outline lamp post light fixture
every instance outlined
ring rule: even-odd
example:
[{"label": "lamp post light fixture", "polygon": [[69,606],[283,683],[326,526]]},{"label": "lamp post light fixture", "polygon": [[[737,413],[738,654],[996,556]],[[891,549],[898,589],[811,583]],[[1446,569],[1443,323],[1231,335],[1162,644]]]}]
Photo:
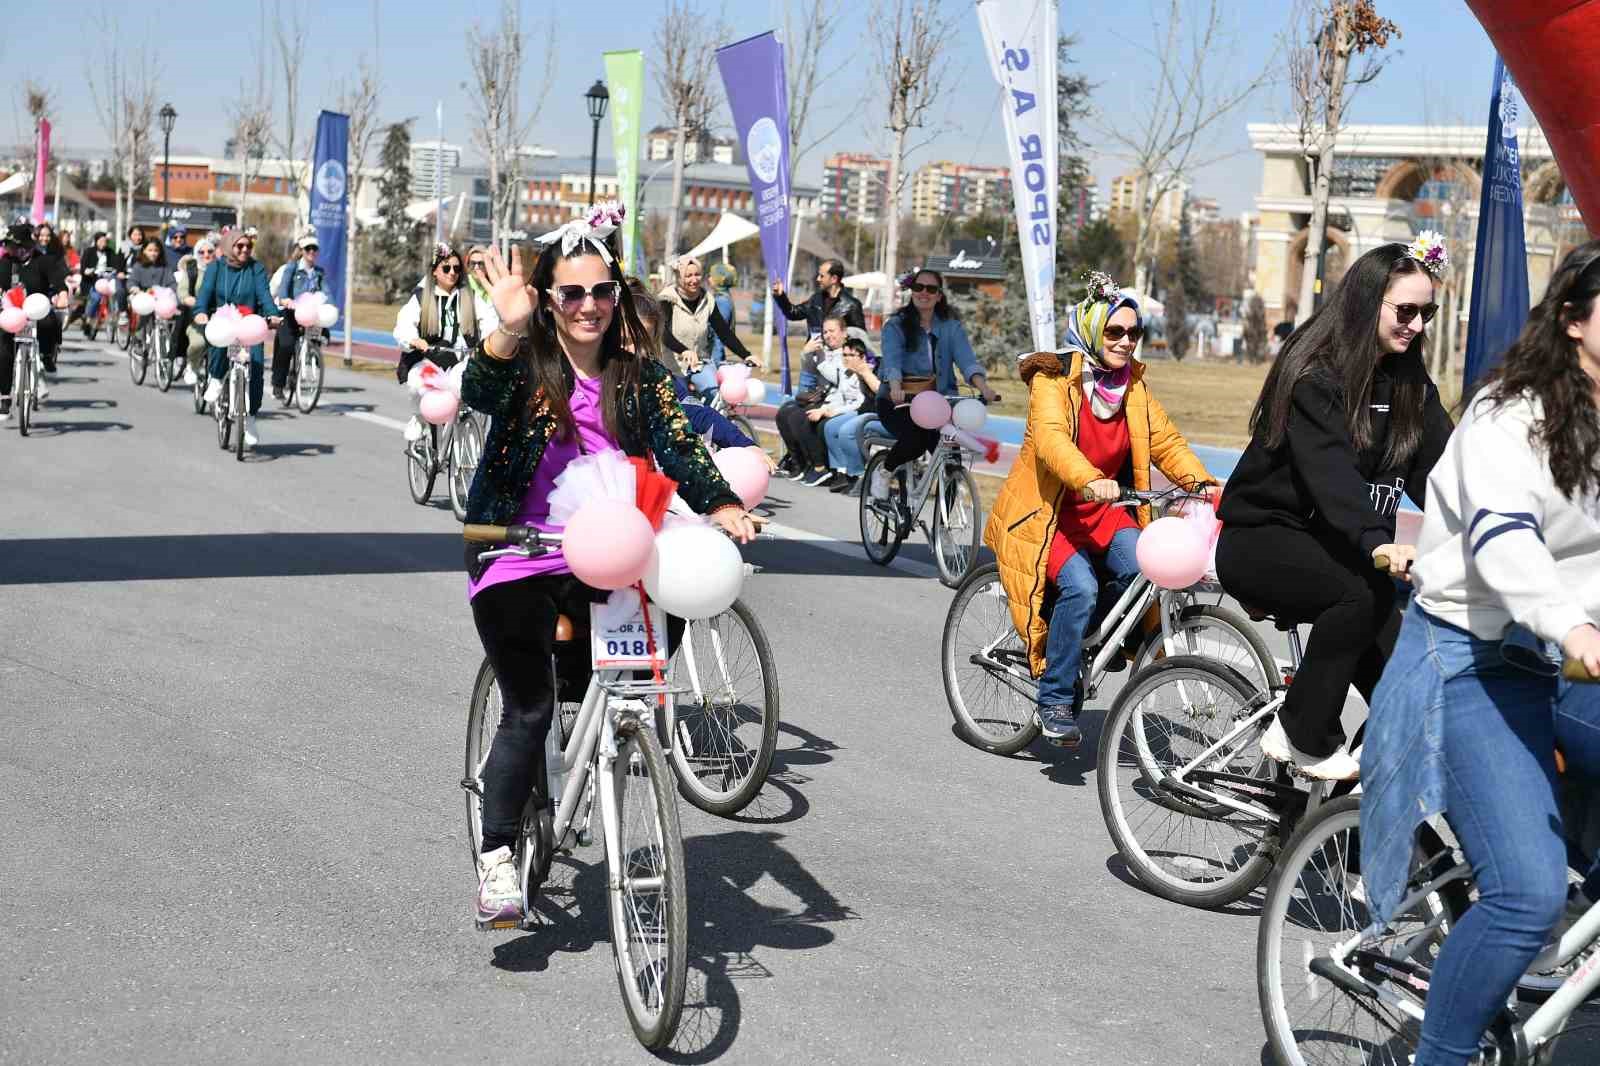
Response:
[{"label": "lamp post light fixture", "polygon": [[170,138],[178,114],[169,102],[164,104],[158,113],[159,121],[164,138],[162,199],[163,217],[170,215]]},{"label": "lamp post light fixture", "polygon": [[594,205],[596,188],[598,139],[600,124],[606,113],[609,101],[609,93],[603,81],[597,80],[585,94],[587,109],[593,123],[593,134],[591,150],[591,164],[588,200],[590,206]]}]

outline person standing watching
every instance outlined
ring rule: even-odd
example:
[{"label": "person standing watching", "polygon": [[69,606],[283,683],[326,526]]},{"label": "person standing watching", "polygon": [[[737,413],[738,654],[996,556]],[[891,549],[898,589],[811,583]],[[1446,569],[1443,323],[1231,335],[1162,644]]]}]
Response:
[{"label": "person standing watching", "polygon": [[781,279],[773,281],[771,288],[776,306],[788,320],[805,320],[811,337],[820,335],[825,317],[836,314],[843,318],[847,326],[866,328],[861,304],[843,287],[844,267],[838,260],[828,259],[820,263],[815,280],[816,288],[808,299],[796,306],[787,297],[785,285]]},{"label": "person standing watching", "polygon": [[314,236],[306,236],[297,243],[298,262],[292,260],[287,263],[274,293],[278,306],[286,311],[276,333],[272,369],[272,394],[275,400],[283,402],[289,367],[299,341],[304,331],[292,311],[296,299],[303,294],[324,291],[325,272],[318,262],[319,246]]}]

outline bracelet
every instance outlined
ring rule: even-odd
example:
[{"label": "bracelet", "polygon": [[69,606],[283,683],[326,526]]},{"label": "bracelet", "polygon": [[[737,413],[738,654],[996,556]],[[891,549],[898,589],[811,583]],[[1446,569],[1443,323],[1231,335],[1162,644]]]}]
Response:
[{"label": "bracelet", "polygon": [[518,340],[525,339],[529,336],[528,332],[516,332],[507,328],[505,325],[501,324],[496,327],[496,332]]}]

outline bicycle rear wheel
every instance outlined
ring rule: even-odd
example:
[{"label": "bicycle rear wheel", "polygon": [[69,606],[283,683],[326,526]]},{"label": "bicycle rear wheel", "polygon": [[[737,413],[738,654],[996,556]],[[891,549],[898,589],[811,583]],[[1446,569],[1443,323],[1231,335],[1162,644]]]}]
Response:
[{"label": "bicycle rear wheel", "polygon": [[864,474],[864,486],[859,499],[859,522],[863,546],[870,561],[885,567],[897,554],[906,532],[902,519],[906,496],[903,470],[891,474],[885,463],[886,453],[879,453],[867,464]]},{"label": "bicycle rear wheel", "polygon": [[408,466],[408,482],[412,498],[418,505],[426,505],[431,497],[438,470],[436,462],[438,427],[428,425],[424,434],[418,441],[408,444],[406,451]]},{"label": "bicycle rear wheel", "polygon": [[726,611],[712,619],[688,622],[682,642],[669,663],[669,679],[675,684],[690,683],[686,645],[693,651],[697,692],[678,696],[675,708],[675,732],[671,745],[671,758],[683,797],[699,809],[720,816],[730,816],[745,808],[760,792],[773,761],[779,722],[779,690],[776,667],[767,635],[752,610],[742,601],[737,601]]},{"label": "bicycle rear wheel", "polygon": [[303,343],[303,348],[299,358],[297,388],[294,394],[295,401],[300,412],[306,414],[312,413],[319,401],[324,381],[321,344]]},{"label": "bicycle rear wheel", "polygon": [[448,466],[448,492],[453,513],[458,521],[465,522],[467,501],[471,485],[482,451],[482,432],[475,417],[469,416],[456,424],[451,443],[451,453]]},{"label": "bicycle rear wheel", "polygon": [[1036,717],[1037,686],[1031,677],[1026,648],[1013,623],[996,562],[972,569],[956,592],[945,621],[941,645],[941,668],[947,700],[961,738],[979,749],[1005,755],[1015,754],[1030,745],[1040,732]]},{"label": "bicycle rear wheel", "polygon": [[981,537],[980,508],[976,483],[972,472],[963,466],[950,465],[941,474],[935,508],[932,533],[935,559],[941,583],[950,588],[959,586],[977,557]]},{"label": "bicycle rear wheel", "polygon": [[148,367],[148,353],[145,341],[142,337],[125,345],[128,351],[130,377],[132,382],[136,386],[142,385],[146,378]]},{"label": "bicycle rear wheel", "polygon": [[[1103,817],[1114,844],[1130,871],[1146,888],[1165,899],[1195,907],[1221,907],[1251,893],[1270,872],[1280,830],[1280,820],[1252,816],[1220,804],[1206,804],[1178,798],[1162,781],[1224,738],[1253,712],[1259,695],[1250,683],[1229,668],[1199,657],[1176,656],[1156,664],[1122,690],[1103,727],[1098,755],[1097,782]],[[1266,781],[1275,772],[1257,745],[1270,719],[1262,718],[1199,768]]]},{"label": "bicycle rear wheel", "polygon": [[688,913],[683,846],[671,774],[654,731],[629,717],[619,721],[617,755],[600,787],[607,790],[614,835],[608,834],[607,861],[610,873],[607,897],[618,983],[631,1026],[640,1044],[653,1050],[666,1046],[675,1034],[681,1013],[686,982]]},{"label": "bicycle rear wheel", "polygon": [[[1275,1061],[1288,1066],[1328,1063],[1406,1065],[1415,1049],[1420,1027],[1390,1002],[1344,989],[1311,969],[1314,961],[1327,959],[1333,949],[1372,925],[1359,865],[1359,796],[1350,795],[1332,801],[1302,823],[1286,847],[1270,882],[1259,923],[1256,961],[1259,1007]],[[1443,940],[1470,903],[1468,881],[1457,879],[1441,887],[1361,946],[1361,950],[1388,957],[1383,968],[1396,976],[1412,964],[1431,969]],[[1426,825],[1419,834],[1411,872],[1433,870],[1417,883],[1424,883],[1454,864],[1443,841]],[[1422,997],[1404,979],[1384,981],[1387,990],[1420,1005]],[[1368,970],[1362,975],[1382,979],[1381,971]]]}]

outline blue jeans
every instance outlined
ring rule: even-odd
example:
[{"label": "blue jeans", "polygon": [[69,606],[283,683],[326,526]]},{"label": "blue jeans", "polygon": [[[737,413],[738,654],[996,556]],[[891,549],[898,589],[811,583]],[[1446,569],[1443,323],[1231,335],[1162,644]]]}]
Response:
[{"label": "blue jeans", "polygon": [[1038,705],[1043,708],[1069,706],[1074,702],[1074,687],[1082,667],[1083,645],[1090,626],[1096,617],[1101,587],[1101,573],[1105,574],[1106,605],[1110,604],[1125,591],[1139,573],[1135,552],[1139,530],[1125,529],[1115,535],[1105,555],[1092,561],[1084,552],[1077,552],[1064,563],[1055,580],[1058,593],[1049,621],[1045,669],[1039,680]]},{"label": "blue jeans", "polygon": [[823,433],[831,466],[851,476],[861,476],[864,472],[865,466],[859,430],[864,422],[877,418],[875,414],[855,414],[835,415],[824,422]]},{"label": "blue jeans", "polygon": [[1499,642],[1484,641],[1415,612],[1407,621],[1407,636],[1387,667],[1396,680],[1432,669],[1443,675],[1443,741],[1446,815],[1474,872],[1480,897],[1449,933],[1435,965],[1415,1066],[1466,1066],[1480,1038],[1562,916],[1567,895],[1568,852],[1558,800],[1554,749],[1561,747],[1570,774],[1600,779],[1600,688],[1574,684],[1509,663]]},{"label": "blue jeans", "polygon": [[[262,404],[264,389],[264,345],[256,345],[250,349],[250,361],[248,377],[248,391],[249,407],[248,414],[253,416],[258,413]],[[208,373],[212,380],[224,381],[228,368],[228,350],[211,346],[209,350]]]}]

